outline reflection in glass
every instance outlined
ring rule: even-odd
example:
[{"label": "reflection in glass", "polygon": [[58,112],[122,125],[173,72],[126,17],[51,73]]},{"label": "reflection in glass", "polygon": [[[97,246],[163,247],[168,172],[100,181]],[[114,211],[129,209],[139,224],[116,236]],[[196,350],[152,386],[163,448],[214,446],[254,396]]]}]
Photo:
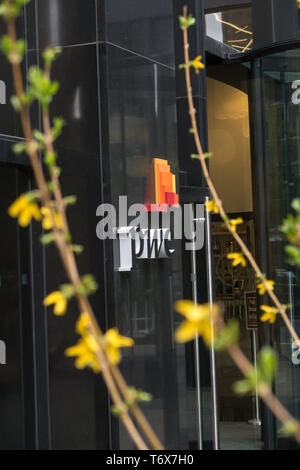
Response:
[{"label": "reflection in glass", "polygon": [[[246,67],[239,66],[227,75],[228,69],[225,67],[208,67],[207,92],[207,101],[209,149],[213,152],[213,158],[210,163],[210,173],[226,210],[230,217],[243,217],[244,223],[238,227],[238,233],[254,254],[255,250],[252,174],[250,135],[249,101],[247,92],[248,78]],[[246,304],[246,293],[254,292],[254,299],[256,295],[255,275],[248,266],[244,268],[240,265],[234,268],[227,254],[241,251],[230,234],[225,230],[220,218],[216,214],[212,219],[212,253],[214,265],[214,298],[223,308],[225,323],[234,319],[239,323],[241,348],[250,361],[254,360],[258,335],[256,329],[252,330],[249,325]],[[237,397],[233,387],[235,382],[241,379],[241,374],[226,352],[217,353],[218,398],[220,429],[220,447],[224,450],[256,450],[262,448],[261,428],[257,425],[256,405],[257,403],[255,393],[242,397]]]},{"label": "reflection in glass", "polygon": [[[263,103],[265,143],[265,161],[266,169],[265,180],[267,195],[267,222],[269,249],[269,264],[270,276],[276,283],[277,292],[281,301],[292,306],[288,312],[290,319],[298,334],[300,333],[300,278],[298,269],[287,264],[284,248],[286,244],[284,236],[280,233],[279,226],[290,210],[290,205],[293,199],[300,196],[300,107],[297,100],[292,98],[295,92],[294,81],[300,79],[300,49],[282,52],[267,56],[260,60],[262,69]],[[272,336],[279,358],[279,367],[276,384],[276,393],[285,406],[299,419],[300,413],[299,391],[300,387],[300,365],[298,359],[292,356],[296,348],[292,343],[290,336],[283,322],[279,319],[275,325]],[[284,442],[282,435],[278,445],[285,447],[293,443]]]},{"label": "reflection in glass", "polygon": [[20,305],[19,282],[18,237],[18,227],[16,221],[10,218],[7,213],[7,209],[16,196],[17,192],[16,179],[16,169],[0,166],[0,285],[0,339],[6,343],[6,364],[0,364],[0,449],[20,449],[24,448],[23,431],[22,398],[21,371],[21,340],[20,336],[21,330]]},{"label": "reflection in glass", "polygon": [[244,53],[252,49],[253,45],[252,13],[251,7],[239,7],[241,8],[225,9],[222,11],[207,12],[205,16],[206,28],[206,34],[210,37],[231,47],[237,51]]},{"label": "reflection in glass", "polygon": [[[188,449],[197,446],[195,384],[191,377],[193,370],[192,362],[187,358],[188,347],[174,343],[174,330],[181,319],[173,311],[174,302],[183,297],[181,248],[179,243],[174,257],[163,260],[138,260],[130,273],[115,273],[115,302],[117,325],[121,333],[133,337],[135,341],[135,347],[123,353],[122,369],[128,382],[151,393],[153,397],[152,402],[143,408],[145,413],[167,448],[172,449]],[[113,47],[109,49],[110,74],[109,78],[110,140],[113,198],[117,207],[119,195],[128,195],[128,205],[135,203],[143,203],[149,167],[154,157],[167,158],[173,174],[178,175],[175,97],[175,76],[174,71]],[[132,444],[122,426],[120,426],[120,449],[132,449]]]},{"label": "reflection in glass", "polygon": [[105,0],[106,15],[107,29],[107,40],[116,45],[137,53],[161,63],[174,66],[173,8],[171,0],[153,0],[149,1],[133,0]]}]

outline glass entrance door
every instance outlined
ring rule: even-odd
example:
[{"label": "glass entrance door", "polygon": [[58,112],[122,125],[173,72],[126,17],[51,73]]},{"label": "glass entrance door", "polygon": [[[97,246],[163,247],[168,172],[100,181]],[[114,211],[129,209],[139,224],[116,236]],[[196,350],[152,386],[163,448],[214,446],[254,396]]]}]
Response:
[{"label": "glass entrance door", "polygon": [[23,331],[30,328],[30,324],[26,322],[30,313],[24,298],[28,284],[29,274],[22,261],[27,257],[21,252],[24,248],[24,238],[27,234],[27,230],[18,228],[17,222],[9,217],[7,210],[9,206],[23,189],[26,182],[26,177],[14,167],[0,165],[0,449],[21,449],[25,448],[24,427],[24,386],[27,380],[23,380],[25,372],[24,367],[29,350],[22,352],[23,346]]},{"label": "glass entrance door", "polygon": [[[261,228],[261,236],[262,260],[265,265],[264,269],[268,274],[269,278],[275,281],[277,294],[281,302],[291,306],[287,312],[298,335],[300,331],[300,285],[299,268],[288,264],[285,249],[287,241],[280,229],[283,219],[292,211],[291,204],[294,199],[300,197],[300,102],[299,98],[300,72],[300,48],[267,54],[253,61],[251,65],[252,74],[253,114],[254,126],[260,131],[255,133],[256,158],[261,180],[258,196],[265,203],[258,205]],[[300,385],[300,368],[296,344],[292,340],[282,320],[279,318],[273,326],[261,329],[265,340],[271,342],[277,352],[278,360],[278,369],[275,386],[276,395],[292,414],[299,419],[300,415],[299,389]],[[273,446],[282,449],[292,448],[296,445],[294,441],[283,436],[280,432],[281,425],[276,422]]]},{"label": "glass entrance door", "polygon": [[[239,234],[255,254],[255,211],[253,201],[252,170],[252,160],[250,134],[250,120],[248,90],[248,68],[242,65],[230,67],[226,66],[212,67],[208,68],[207,88],[209,149],[213,154],[210,164],[210,172],[226,211],[230,218],[242,217],[244,223],[238,228]],[[211,229],[211,252],[213,269],[213,298],[223,307],[225,323],[233,318],[239,322],[241,348],[250,361],[255,362],[258,336],[257,332],[258,324],[252,325],[249,321],[247,306],[248,298],[253,300],[256,305],[256,288],[255,277],[251,269],[239,267],[233,268],[232,263],[227,257],[228,253],[240,251],[230,233],[225,230],[221,218],[217,215],[213,215]],[[254,450],[262,448],[259,402],[255,393],[241,397],[237,396],[234,391],[234,384],[243,377],[226,352],[216,354],[216,379],[218,386],[215,392],[217,396],[220,434],[220,448],[226,450]]]}]

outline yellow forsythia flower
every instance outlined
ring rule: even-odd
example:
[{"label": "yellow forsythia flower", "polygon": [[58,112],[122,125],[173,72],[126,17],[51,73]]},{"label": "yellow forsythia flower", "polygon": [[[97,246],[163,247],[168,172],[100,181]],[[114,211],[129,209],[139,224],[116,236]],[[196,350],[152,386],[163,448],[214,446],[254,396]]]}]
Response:
[{"label": "yellow forsythia flower", "polygon": [[205,207],[206,207],[208,212],[213,212],[217,214],[219,213],[218,205],[213,201],[209,201],[205,202]]},{"label": "yellow forsythia flower", "polygon": [[[65,352],[66,355],[70,357],[77,357],[75,361],[75,367],[81,369],[88,367],[92,368],[94,372],[98,373],[101,369],[99,363],[96,353],[99,349],[99,345],[97,339],[89,332],[88,328],[90,324],[90,316],[86,313],[82,313],[79,318],[76,324],[76,332],[80,334],[82,337],[75,346],[68,348]],[[116,328],[114,328],[107,331],[105,335],[106,351],[109,362],[114,365],[119,363],[121,359],[120,348],[123,347],[129,347],[133,346],[134,342],[131,338],[121,336]]]},{"label": "yellow forsythia flower", "polygon": [[86,313],[82,313],[76,323],[76,331],[79,335],[84,336],[87,332],[87,328],[89,327],[90,323],[90,318],[88,314]]},{"label": "yellow forsythia flower", "polygon": [[231,228],[233,232],[236,232],[236,228],[238,224],[239,225],[243,223],[243,220],[240,216],[239,218],[230,220]]},{"label": "yellow forsythia flower", "polygon": [[41,213],[38,204],[34,203],[26,194],[22,195],[9,207],[8,212],[10,216],[14,218],[18,218],[18,222],[20,226],[24,227],[28,226],[33,218],[38,221],[42,220],[41,219]]},{"label": "yellow forsythia flower", "polygon": [[90,324],[90,316],[86,313],[82,313],[76,323],[76,332],[82,336],[76,345],[69,348],[65,351],[66,356],[71,357],[77,357],[75,361],[75,367],[79,369],[83,369],[86,367],[90,367],[96,373],[100,373],[100,368],[99,361],[95,353],[99,350],[99,345],[97,339],[89,333],[88,328]]},{"label": "yellow forsythia flower", "polygon": [[44,300],[43,304],[48,307],[49,306],[53,304],[54,306],[54,314],[58,316],[61,316],[65,314],[67,309],[67,301],[66,299],[60,291],[54,291],[54,292],[48,295]]},{"label": "yellow forsythia flower", "polygon": [[201,62],[202,58],[202,56],[198,56],[192,61],[191,62],[191,66],[193,66],[195,70],[196,74],[199,74],[199,69],[204,69],[205,67],[205,65]]},{"label": "yellow forsythia flower", "polygon": [[95,352],[99,349],[99,345],[98,342],[95,337],[91,335],[88,328],[90,325],[90,316],[86,313],[82,313],[76,323],[76,332],[82,336],[88,344],[90,348],[93,352]]},{"label": "yellow forsythia flower", "polygon": [[239,265],[240,264],[244,267],[246,267],[246,261],[244,257],[241,253],[229,253],[227,256],[228,259],[232,259],[233,261],[232,266],[235,267]]},{"label": "yellow forsythia flower", "polygon": [[121,355],[120,350],[121,347],[133,347],[134,343],[133,339],[127,337],[121,336],[116,328],[112,328],[106,332],[105,336],[105,340],[107,345],[107,355],[110,363],[115,365],[119,363],[121,359]]},{"label": "yellow forsythia flower", "polygon": [[[257,283],[257,288],[260,295],[264,295],[266,291],[266,287],[264,283],[262,282],[258,284]],[[275,282],[271,280],[266,280],[268,281],[265,281],[268,286],[269,289],[273,291],[274,289]]]},{"label": "yellow forsythia flower", "polygon": [[75,363],[75,367],[80,370],[86,367],[90,367],[95,373],[99,373],[100,369],[99,362],[95,353],[95,348],[91,347],[90,342],[85,338],[80,339],[76,345],[71,347],[67,348],[64,354],[69,357],[76,357]]},{"label": "yellow forsythia flower", "polygon": [[195,339],[197,332],[199,336],[201,336],[207,345],[211,344],[213,334],[211,326],[212,319],[218,311],[218,309],[215,305],[211,307],[209,304],[197,305],[191,301],[183,301],[175,302],[175,310],[185,317],[185,321],[179,326],[175,333],[175,338],[178,343],[185,343]]},{"label": "yellow forsythia flower", "polygon": [[[43,217],[43,220],[42,225],[44,229],[45,230],[49,230],[53,229],[53,221],[51,216],[51,212],[49,208],[47,207],[42,207],[41,209],[41,213]],[[56,227],[61,228],[62,228],[62,222],[60,214],[56,213],[55,212],[54,218],[56,226]]]},{"label": "yellow forsythia flower", "polygon": [[276,317],[278,313],[278,309],[277,308],[265,305],[263,305],[260,307],[263,312],[265,312],[261,317],[261,321],[263,322],[267,322],[267,321],[272,324],[276,321]]}]

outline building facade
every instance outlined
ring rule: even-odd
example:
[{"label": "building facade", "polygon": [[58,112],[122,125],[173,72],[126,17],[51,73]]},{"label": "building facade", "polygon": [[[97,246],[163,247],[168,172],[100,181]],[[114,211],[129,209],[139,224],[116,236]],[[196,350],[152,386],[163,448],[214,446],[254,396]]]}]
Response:
[{"label": "building facade", "polygon": [[[241,377],[225,355],[216,356],[199,341],[180,346],[174,342],[174,330],[181,320],[173,310],[174,301],[185,298],[205,302],[213,298],[224,304],[225,319],[238,318],[241,329],[241,346],[251,360],[255,360],[257,350],[264,344],[272,344],[278,353],[279,369],[274,387],[277,395],[295,416],[300,417],[299,400],[300,372],[297,355],[283,324],[279,321],[272,327],[254,321],[249,312],[249,301],[256,303],[254,276],[247,270],[232,270],[226,262],[226,255],[235,248],[217,216],[200,221],[206,239],[201,249],[190,253],[177,241],[174,256],[165,259],[137,260],[127,273],[117,269],[113,240],[98,240],[96,233],[99,204],[111,203],[118,207],[120,196],[128,196],[128,205],[144,203],[148,174],[154,158],[166,159],[175,178],[180,204],[203,204],[209,195],[198,162],[189,158],[195,151],[189,121],[184,75],[178,67],[183,61],[182,33],[177,22],[185,3],[196,18],[196,26],[190,29],[190,57],[202,55],[206,63],[206,70],[193,77],[193,93],[203,148],[213,152],[210,170],[229,214],[244,217],[241,235],[254,251],[263,270],[276,281],[281,301],[291,305],[291,321],[299,332],[299,271],[287,265],[284,253],[284,240],[278,229],[294,197],[299,196],[300,114],[297,90],[300,83],[300,53],[299,20],[296,0],[93,0],[31,0],[18,24],[19,35],[27,39],[28,49],[23,67],[26,80],[30,65],[41,63],[41,50],[48,45],[61,46],[62,53],[54,65],[53,74],[60,83],[60,90],[51,109],[53,116],[63,116],[68,123],[57,143],[64,193],[77,195],[78,203],[68,211],[72,234],[86,249],[78,259],[81,273],[93,273],[99,284],[99,290],[91,299],[102,329],[117,326],[121,333],[136,340],[134,348],[124,352],[121,368],[128,382],[153,394],[153,401],[144,407],[145,414],[168,449],[264,449],[293,448],[295,443],[279,434],[280,426],[255,396],[235,397],[232,384]],[[74,326],[78,312],[74,302],[65,317],[58,318],[44,311],[42,303],[45,296],[66,281],[55,250],[40,244],[41,229],[35,222],[27,229],[21,229],[7,216],[7,208],[17,195],[34,186],[28,158],[12,154],[11,145],[22,138],[19,121],[10,104],[13,86],[9,65],[0,57],[0,310],[0,449],[133,449],[133,445],[117,419],[111,415],[108,395],[102,379],[88,371],[76,371],[72,360],[64,356],[64,350],[76,341]],[[32,107],[31,116],[35,129],[41,126],[40,109]]]}]

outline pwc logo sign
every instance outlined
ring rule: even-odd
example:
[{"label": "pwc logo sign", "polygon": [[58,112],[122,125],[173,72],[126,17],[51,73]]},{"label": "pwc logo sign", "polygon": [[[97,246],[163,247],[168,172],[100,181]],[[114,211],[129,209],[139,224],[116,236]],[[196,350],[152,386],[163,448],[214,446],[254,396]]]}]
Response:
[{"label": "pwc logo sign", "polygon": [[[171,248],[171,236],[170,223],[159,222],[159,213],[162,212],[166,214],[170,206],[179,208],[179,198],[176,192],[176,182],[175,175],[172,174],[167,160],[159,158],[154,158],[150,166],[145,194],[145,204],[135,208],[139,211],[138,221],[136,218],[127,226],[116,229],[116,239],[114,253],[116,263],[115,268],[119,271],[131,271],[134,257],[137,259],[148,259],[167,258],[173,255],[175,250]],[[153,216],[155,212],[158,217]]]},{"label": "pwc logo sign", "polygon": [[152,212],[159,211],[166,212],[169,206],[179,207],[179,197],[176,193],[176,180],[175,175],[171,173],[168,161],[160,158],[154,158],[148,175],[148,182],[145,195],[145,204],[147,211]]},{"label": "pwc logo sign", "polygon": [[204,227],[205,219],[204,203],[194,204],[196,203],[179,204],[179,198],[176,192],[176,181],[167,160],[160,158],[154,158],[151,162],[147,178],[144,203],[136,203],[128,207],[128,196],[119,196],[118,209],[112,204],[102,204],[97,207],[96,215],[101,218],[96,227],[96,233],[99,240],[112,239],[114,246],[114,264],[117,271],[131,271],[135,259],[154,259],[171,257],[175,253],[174,240],[186,241],[184,246],[187,251],[192,251],[200,250],[204,247],[205,233]]}]

